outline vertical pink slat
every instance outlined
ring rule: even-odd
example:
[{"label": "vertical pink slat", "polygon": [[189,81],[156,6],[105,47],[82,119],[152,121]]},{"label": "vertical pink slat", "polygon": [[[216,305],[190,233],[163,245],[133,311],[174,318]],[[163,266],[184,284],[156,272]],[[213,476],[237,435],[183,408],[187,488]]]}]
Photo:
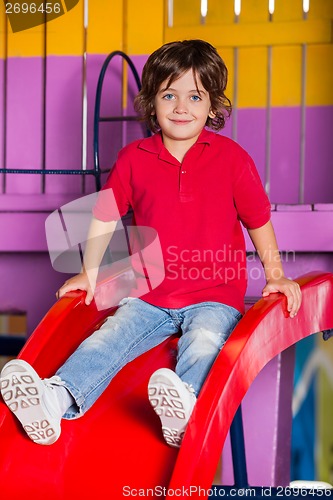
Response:
[{"label": "vertical pink slat", "polygon": [[[43,61],[41,57],[29,57],[19,58],[13,57],[8,59],[7,74],[7,135],[6,139],[7,157],[7,168],[26,168],[37,169],[42,168],[42,147],[43,129],[42,112],[43,80]],[[41,192],[41,179],[39,175],[17,174],[8,174],[6,182],[8,193],[28,194]]]},{"label": "vertical pink slat", "polygon": [[299,203],[300,163],[300,143],[301,109],[298,107],[280,107],[271,109],[271,139],[270,174],[271,178],[270,187],[270,198],[272,203]]},{"label": "vertical pink slat", "polygon": [[265,183],[265,166],[266,132],[266,110],[259,108],[244,108],[238,110],[237,119],[237,141],[250,155],[253,159],[263,183]]},{"label": "vertical pink slat", "polygon": [[318,106],[316,107],[308,107],[306,110],[306,135],[305,158],[305,194],[304,199],[305,203],[333,203],[333,173],[332,169],[333,147],[332,133],[333,127],[333,106]]},{"label": "vertical pink slat", "polygon": [[[47,56],[46,96],[46,169],[81,169],[82,165],[82,94],[83,60],[81,56]],[[53,175],[47,177],[45,183],[46,193],[74,193],[81,194],[81,176],[75,175]]]}]

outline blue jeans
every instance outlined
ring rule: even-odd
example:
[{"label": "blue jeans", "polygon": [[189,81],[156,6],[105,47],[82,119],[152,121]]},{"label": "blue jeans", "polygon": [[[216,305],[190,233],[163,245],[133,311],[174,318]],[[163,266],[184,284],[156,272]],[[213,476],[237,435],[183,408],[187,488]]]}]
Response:
[{"label": "blue jeans", "polygon": [[88,410],[103,392],[120,369],[135,358],[161,343],[177,331],[182,331],[178,344],[176,372],[183,381],[193,387],[194,391],[198,394],[211,367],[220,350],[241,317],[241,313],[232,307],[215,302],[204,302],[177,309],[170,309],[154,306],[136,298],[126,298],[121,301],[115,314],[109,317],[102,327],[85,340],[69,358],[56,374],[60,377],[74,398],[76,403],[65,413],[64,418],[71,419],[80,417]]}]

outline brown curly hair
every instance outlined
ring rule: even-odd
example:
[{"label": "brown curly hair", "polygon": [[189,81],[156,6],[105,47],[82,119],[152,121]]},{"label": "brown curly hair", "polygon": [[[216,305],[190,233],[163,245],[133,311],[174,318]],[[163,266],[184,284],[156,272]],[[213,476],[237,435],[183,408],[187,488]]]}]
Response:
[{"label": "brown curly hair", "polygon": [[232,109],[231,103],[224,93],[227,85],[228,69],[215,48],[207,42],[200,40],[185,40],[165,44],[150,55],[143,69],[141,90],[135,98],[134,105],[136,111],[152,132],[156,132],[160,129],[154,111],[154,99],[162,83],[167,80],[167,89],[177,79],[189,70],[193,69],[194,79],[199,78],[203,86],[210,96],[211,108],[214,118],[208,117],[206,125],[212,129],[218,131],[224,127],[226,119],[230,116]]}]

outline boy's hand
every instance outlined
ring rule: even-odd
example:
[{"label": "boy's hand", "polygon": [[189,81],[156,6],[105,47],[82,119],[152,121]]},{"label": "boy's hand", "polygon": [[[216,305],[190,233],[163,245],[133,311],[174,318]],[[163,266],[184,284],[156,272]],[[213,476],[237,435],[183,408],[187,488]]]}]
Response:
[{"label": "boy's hand", "polygon": [[290,314],[291,318],[295,317],[301,305],[302,297],[300,286],[295,282],[285,277],[281,277],[281,278],[273,280],[273,279],[267,281],[267,283],[262,292],[262,296],[265,297],[272,293],[282,292],[287,298],[287,308]]},{"label": "boy's hand", "polygon": [[73,277],[66,281],[62,287],[57,291],[56,296],[59,299],[65,294],[70,291],[78,290],[82,290],[87,292],[85,300],[85,304],[88,305],[92,302],[95,289],[96,285],[96,281],[91,277],[89,279],[87,273],[83,272]]}]

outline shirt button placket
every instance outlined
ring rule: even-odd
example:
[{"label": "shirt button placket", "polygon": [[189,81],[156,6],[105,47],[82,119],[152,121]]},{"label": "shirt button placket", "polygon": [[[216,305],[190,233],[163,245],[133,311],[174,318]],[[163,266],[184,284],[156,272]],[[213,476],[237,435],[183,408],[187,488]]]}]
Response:
[{"label": "shirt button placket", "polygon": [[180,181],[179,183],[180,189],[179,189],[181,201],[185,201],[185,198],[189,198],[192,194],[191,183],[190,175],[184,166],[183,164],[180,168]]},{"label": "shirt button placket", "polygon": [[184,176],[186,172],[183,167],[183,166],[180,167],[179,184],[179,190],[180,194],[184,193],[185,189],[185,181]]}]

